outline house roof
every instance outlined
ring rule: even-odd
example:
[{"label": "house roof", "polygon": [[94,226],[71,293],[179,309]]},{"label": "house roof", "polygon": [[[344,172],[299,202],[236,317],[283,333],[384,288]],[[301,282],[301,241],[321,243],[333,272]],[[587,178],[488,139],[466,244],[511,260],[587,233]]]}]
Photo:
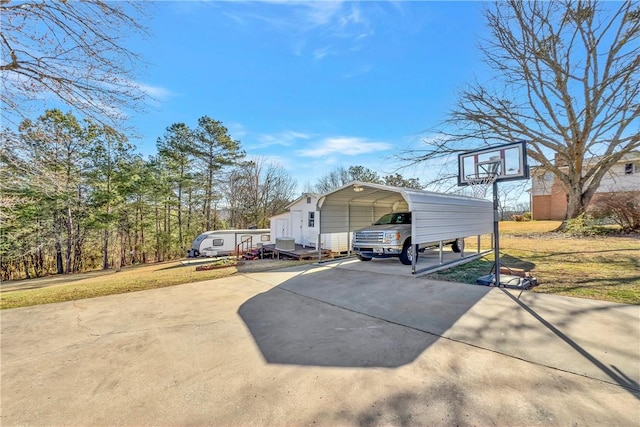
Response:
[{"label": "house roof", "polygon": [[[620,160],[617,161],[616,164],[625,163],[632,161],[633,162],[640,160],[640,151],[636,150],[632,150],[632,151],[625,153]],[[601,160],[603,156],[592,156],[584,159],[584,166],[588,167],[596,163]],[[540,165],[536,166],[531,166],[531,172],[535,172],[546,171],[546,168]],[[560,166],[560,168],[566,168],[566,166]]]},{"label": "house roof", "polygon": [[293,206],[300,202],[300,201],[305,199],[308,197],[316,198],[316,199],[320,197],[320,195],[315,193],[303,193],[300,197],[296,199],[285,207],[285,209],[289,209]]}]

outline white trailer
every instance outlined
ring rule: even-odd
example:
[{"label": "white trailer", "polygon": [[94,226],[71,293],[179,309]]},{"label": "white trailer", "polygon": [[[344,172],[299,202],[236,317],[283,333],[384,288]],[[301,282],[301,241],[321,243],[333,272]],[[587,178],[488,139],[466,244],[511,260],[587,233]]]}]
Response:
[{"label": "white trailer", "polygon": [[259,248],[265,245],[273,243],[270,229],[236,229],[232,230],[222,230],[208,231],[201,234],[194,239],[192,246],[188,253],[188,257],[214,257],[233,254],[239,251],[245,251]]}]

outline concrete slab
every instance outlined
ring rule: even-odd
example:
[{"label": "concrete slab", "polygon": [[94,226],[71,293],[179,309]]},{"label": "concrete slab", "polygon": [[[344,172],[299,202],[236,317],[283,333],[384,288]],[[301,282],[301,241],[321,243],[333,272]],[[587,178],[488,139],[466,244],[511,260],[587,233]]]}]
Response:
[{"label": "concrete slab", "polygon": [[[638,307],[578,303],[527,293],[516,302],[502,290],[374,274],[324,266],[307,266],[283,271],[259,273],[142,292],[0,312],[2,349],[1,425],[497,425],[639,425],[638,389],[633,386],[638,368]],[[584,353],[620,375],[602,380],[599,367],[577,374],[509,353],[529,344],[530,337],[536,338],[530,355],[568,347],[556,363],[594,364]],[[527,326],[514,333],[499,318],[515,313],[512,321]],[[567,338],[579,345],[583,352],[568,344]],[[588,328],[596,334],[588,339]],[[617,322],[627,321],[626,329]]]},{"label": "concrete slab", "polygon": [[[454,340],[471,344],[539,364],[609,382],[640,391],[640,306],[619,304],[462,284],[383,274],[350,270],[343,264],[326,265],[324,270],[312,269],[281,284],[280,288],[357,312]],[[314,280],[313,273],[322,276],[322,280]]]},{"label": "concrete slab", "polygon": [[[408,277],[414,276],[411,265],[403,265],[398,258],[375,258],[370,261],[360,261],[356,258],[351,257],[332,261],[327,261],[326,264],[354,271],[361,271],[369,273],[378,273],[389,274]],[[441,261],[439,251],[435,250],[426,250],[419,254],[415,270],[419,271],[423,269],[440,265]],[[462,259],[462,254],[453,252],[448,248],[442,252],[442,263],[446,263]],[[464,255],[468,256],[476,254],[476,252],[465,251]]]}]

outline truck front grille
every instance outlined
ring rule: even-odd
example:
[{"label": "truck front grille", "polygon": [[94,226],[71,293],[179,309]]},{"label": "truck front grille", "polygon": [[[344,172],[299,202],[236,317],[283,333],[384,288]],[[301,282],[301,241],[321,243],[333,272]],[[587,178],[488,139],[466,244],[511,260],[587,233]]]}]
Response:
[{"label": "truck front grille", "polygon": [[361,244],[368,243],[383,243],[384,235],[384,231],[366,231],[362,232],[355,232],[355,243]]}]

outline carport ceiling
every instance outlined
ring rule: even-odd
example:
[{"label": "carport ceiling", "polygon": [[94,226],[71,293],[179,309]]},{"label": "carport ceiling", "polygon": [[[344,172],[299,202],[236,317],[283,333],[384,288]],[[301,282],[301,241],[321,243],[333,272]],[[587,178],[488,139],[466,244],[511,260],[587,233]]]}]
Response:
[{"label": "carport ceiling", "polygon": [[352,182],[336,190],[321,197],[318,204],[320,209],[325,202],[330,201],[331,204],[353,205],[364,205],[379,206],[377,205],[391,206],[397,202],[408,202],[402,194],[404,189],[397,188],[370,183]]},{"label": "carport ceiling", "polygon": [[341,233],[355,230],[370,225],[381,215],[395,210],[399,211],[408,209],[409,204],[404,189],[362,182],[353,182],[320,197],[318,201],[318,209],[320,213],[320,234]]}]

